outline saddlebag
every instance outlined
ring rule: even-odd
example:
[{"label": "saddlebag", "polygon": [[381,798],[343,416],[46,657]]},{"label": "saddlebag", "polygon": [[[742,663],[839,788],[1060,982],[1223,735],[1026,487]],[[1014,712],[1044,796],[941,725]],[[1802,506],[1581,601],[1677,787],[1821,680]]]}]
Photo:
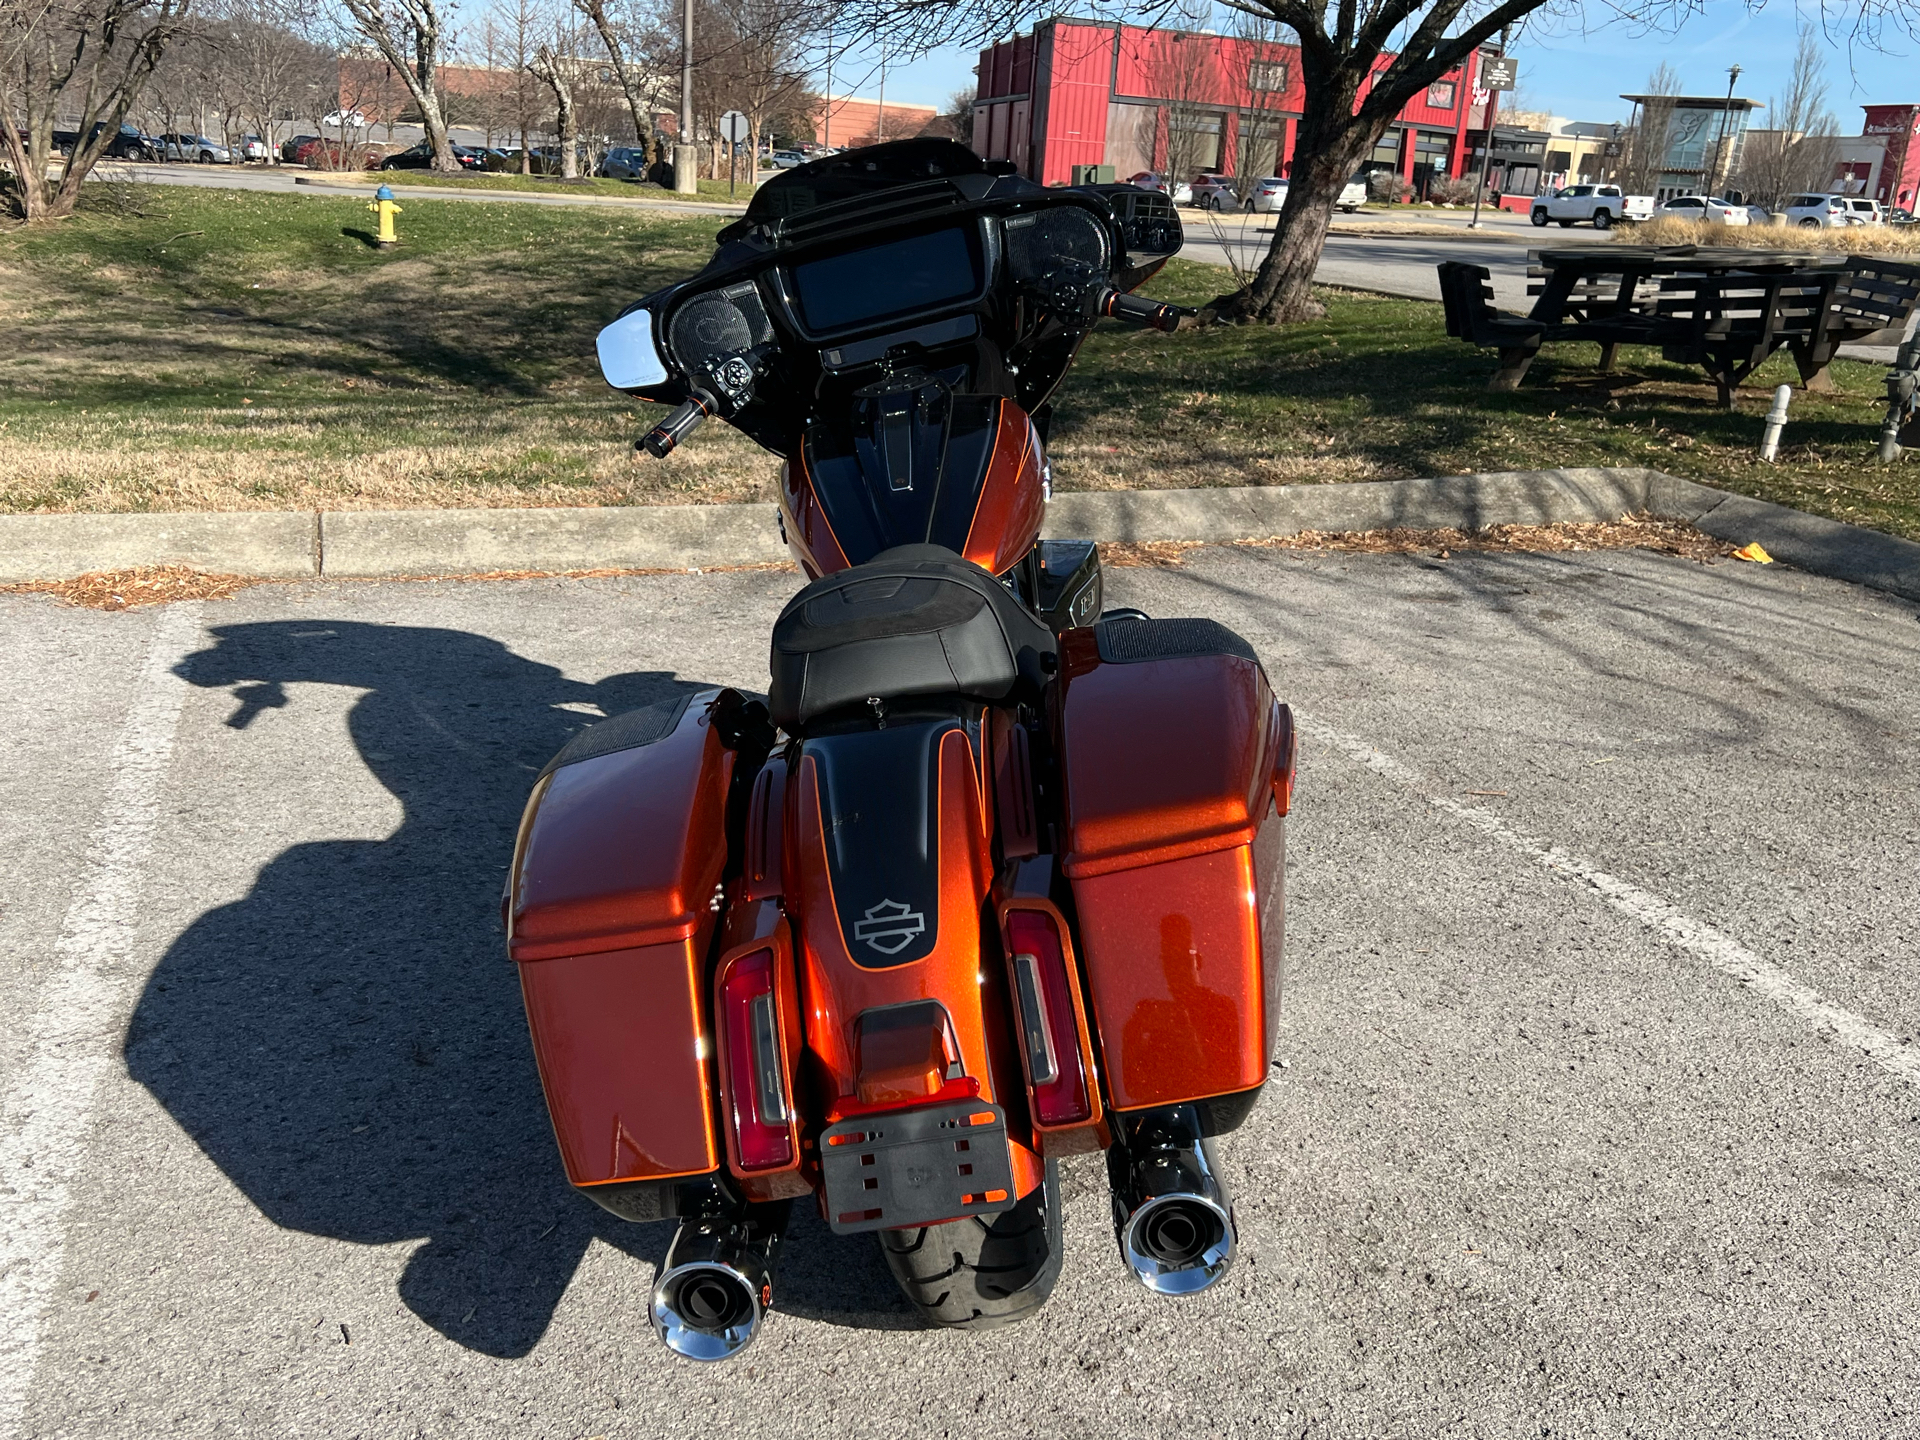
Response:
[{"label": "saddlebag", "polygon": [[723,743],[711,714],[719,690],[676,698],[593,726],[561,751],[536,783],[519,829],[509,901],[509,949],[519,972],[538,1067],[567,1176],[576,1187],[608,1187],[594,1197],[634,1219],[661,1212],[654,1182],[712,1173],[721,1161],[710,1117],[713,1110],[703,1014],[704,963],[716,918],[712,902],[726,859],[725,813],[735,756]]},{"label": "saddlebag", "polygon": [[1277,702],[1248,643],[1211,620],[1115,619],[1063,634],[1059,748],[1064,778],[1064,825],[1059,850],[1076,908],[1089,996],[1111,1106],[1120,1112],[1194,1103],[1207,1134],[1232,1129],[1247,1116],[1266,1076],[1279,1012],[1283,923],[1284,822],[1294,762],[1291,712]]}]

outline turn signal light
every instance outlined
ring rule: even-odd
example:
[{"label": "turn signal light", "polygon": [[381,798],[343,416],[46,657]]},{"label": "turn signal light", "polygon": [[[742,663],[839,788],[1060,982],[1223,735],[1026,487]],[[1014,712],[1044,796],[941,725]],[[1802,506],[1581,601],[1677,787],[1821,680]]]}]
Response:
[{"label": "turn signal light", "polygon": [[774,958],[771,950],[759,950],[737,957],[729,965],[720,985],[721,1023],[725,1028],[727,1096],[741,1170],[749,1171],[785,1166],[793,1160],[790,1107],[785,1063],[782,1057],[774,991]]},{"label": "turn signal light", "polygon": [[1034,1118],[1039,1125],[1051,1127],[1087,1121],[1093,1114],[1063,947],[1051,916],[1039,911],[1014,909],[1007,914],[1006,927]]}]

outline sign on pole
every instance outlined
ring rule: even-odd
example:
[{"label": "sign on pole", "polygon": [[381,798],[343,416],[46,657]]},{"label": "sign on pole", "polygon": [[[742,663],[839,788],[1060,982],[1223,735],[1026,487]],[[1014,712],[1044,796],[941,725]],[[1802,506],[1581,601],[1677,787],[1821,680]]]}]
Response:
[{"label": "sign on pole", "polygon": [[[720,135],[728,144],[729,170],[729,197],[734,195],[736,146],[748,137],[750,128],[747,117],[739,111],[728,111],[719,120]],[[753,157],[756,165],[758,157]]]},{"label": "sign on pole", "polygon": [[1487,90],[1510,92],[1517,87],[1517,62],[1513,57],[1497,56],[1486,60],[1480,72],[1479,87]]}]

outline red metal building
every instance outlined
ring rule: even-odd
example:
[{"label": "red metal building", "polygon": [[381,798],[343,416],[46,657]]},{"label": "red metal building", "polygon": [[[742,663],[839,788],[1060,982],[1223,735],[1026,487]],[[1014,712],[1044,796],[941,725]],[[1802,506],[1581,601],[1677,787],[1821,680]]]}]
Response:
[{"label": "red metal building", "polygon": [[1885,136],[1885,157],[1880,168],[1880,178],[1874,197],[1888,205],[1913,211],[1920,202],[1920,104],[1865,106],[1864,136]]},{"label": "red metal building", "polygon": [[[1146,169],[1188,181],[1199,171],[1260,175],[1288,173],[1304,97],[1297,47],[1217,35],[1055,18],[980,53],[974,123],[975,148],[985,157],[1011,159],[1022,173],[1044,184],[1068,183],[1076,165],[1112,165],[1119,180]],[[1434,176],[1460,176],[1466,168],[1475,55],[1464,71],[1451,72],[1400,113],[1365,168],[1395,170],[1420,193]]]}]

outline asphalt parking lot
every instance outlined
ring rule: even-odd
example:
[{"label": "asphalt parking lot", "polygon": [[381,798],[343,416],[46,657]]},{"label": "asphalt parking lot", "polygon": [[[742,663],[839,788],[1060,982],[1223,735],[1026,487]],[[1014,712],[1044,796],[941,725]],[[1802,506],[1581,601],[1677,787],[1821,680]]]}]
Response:
[{"label": "asphalt parking lot", "polygon": [[869,1242],[797,1220],[768,1330],[732,1367],[674,1362],[647,1332],[643,1308],[666,1228],[622,1226],[562,1184],[495,915],[513,825],[534,771],[577,727],[688,685],[763,682],[767,626],[798,577],[761,572],[564,581],[261,585],[232,599],[110,615],[0,595],[6,651],[0,986],[0,1436],[1147,1436],[1892,1435],[1920,1433],[1920,1044],[1919,608],[1797,571],[1629,552],[1400,558],[1211,547],[1178,568],[1110,571],[1108,602],[1223,619],[1256,644],[1306,736],[1290,841],[1291,930],[1281,1062],[1252,1121],[1223,1145],[1244,1247],[1229,1281],[1192,1301],[1156,1300],[1122,1274],[1096,1158],[1069,1165],[1066,1273],[1041,1321],[979,1338],[914,1330]]}]

